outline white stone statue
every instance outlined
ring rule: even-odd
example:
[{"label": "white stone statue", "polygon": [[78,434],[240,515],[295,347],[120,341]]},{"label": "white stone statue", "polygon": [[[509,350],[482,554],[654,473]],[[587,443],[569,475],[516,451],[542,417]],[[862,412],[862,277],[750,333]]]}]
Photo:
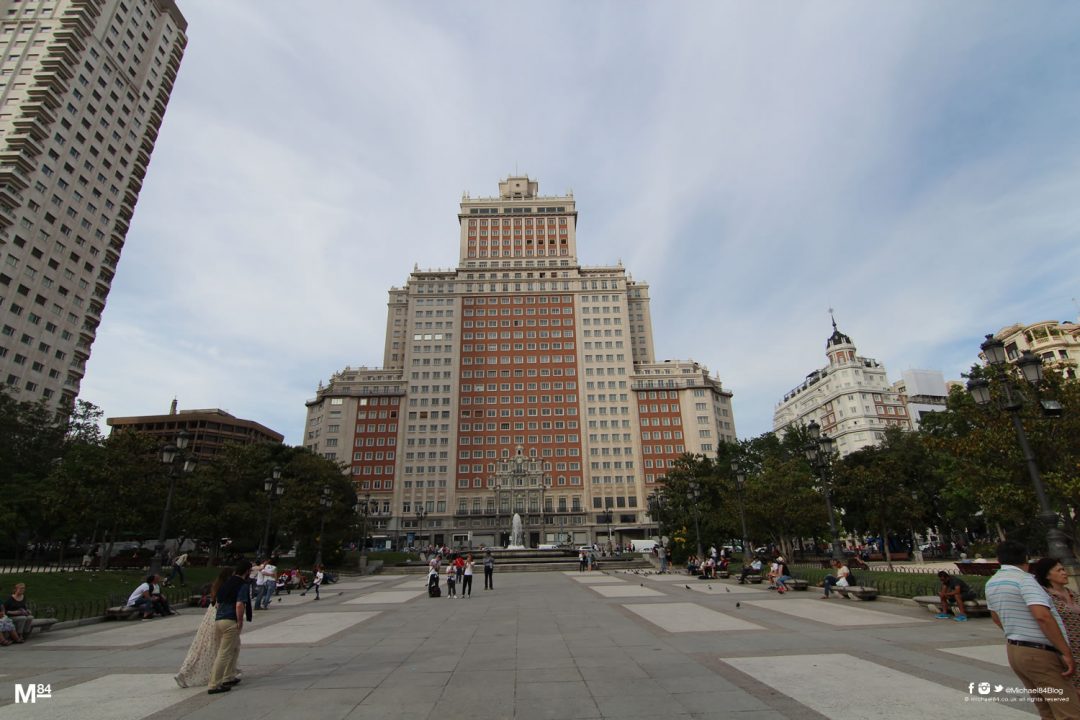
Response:
[{"label": "white stone statue", "polygon": [[521,517],[518,513],[514,513],[512,520],[511,539],[507,549],[525,549]]}]

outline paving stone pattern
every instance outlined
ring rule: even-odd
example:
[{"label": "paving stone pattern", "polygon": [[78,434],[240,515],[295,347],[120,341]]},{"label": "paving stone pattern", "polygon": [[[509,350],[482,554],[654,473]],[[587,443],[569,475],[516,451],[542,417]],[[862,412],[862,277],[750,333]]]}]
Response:
[{"label": "paving stone pattern", "polygon": [[[1001,634],[988,619],[960,623],[928,620],[924,609],[883,602],[821,601],[813,593],[772,594],[762,587],[747,588],[722,580],[706,583],[692,578],[628,573],[495,573],[496,591],[485,591],[478,575],[472,599],[428,598],[421,581],[349,579],[324,588],[321,601],[295,595],[258,613],[245,630],[240,662],[245,680],[230,693],[208,696],[203,688],[179,689],[172,679],[187,650],[202,610],[190,609],[179,617],[144,622],[99,624],[42,635],[21,646],[0,649],[6,660],[0,685],[0,720],[114,720],[403,719],[446,720],[642,718],[733,718],[743,720],[774,718],[916,718],[935,716],[1033,717],[1031,707],[973,702],[969,683],[1020,684],[1005,665]],[[15,705],[15,683],[50,684],[53,697]]]}]

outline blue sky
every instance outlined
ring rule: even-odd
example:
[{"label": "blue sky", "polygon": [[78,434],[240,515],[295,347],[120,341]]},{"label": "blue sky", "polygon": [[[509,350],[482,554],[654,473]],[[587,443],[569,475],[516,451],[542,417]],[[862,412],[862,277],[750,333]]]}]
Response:
[{"label": "blue sky", "polygon": [[893,380],[906,368],[937,368],[951,379],[973,364],[982,335],[1015,322],[1076,319],[1080,252],[1080,4],[1064,2],[745,3],[551,2],[544,3],[179,0],[189,24],[189,41],[80,395],[113,416],[164,413],[175,394],[182,408],[220,407],[275,428],[296,444],[316,385],[344,366],[381,365],[388,288],[405,282],[412,267],[451,267],[457,260],[457,205],[462,193],[494,195],[500,178],[519,170],[538,180],[545,195],[573,190],[579,210],[578,248],[583,265],[623,262],[635,278],[651,283],[656,356],[703,362],[732,390],[739,437],[768,432],[776,401],[823,362],[831,307],[862,353],[885,363]]}]

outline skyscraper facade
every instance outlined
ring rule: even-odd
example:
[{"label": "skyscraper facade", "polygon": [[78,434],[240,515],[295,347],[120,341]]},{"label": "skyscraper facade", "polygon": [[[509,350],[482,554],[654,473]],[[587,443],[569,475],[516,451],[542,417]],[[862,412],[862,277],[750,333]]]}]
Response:
[{"label": "skyscraper facade", "polygon": [[58,409],[71,405],[78,393],[150,158],[184,51],[186,22],[173,0],[5,0],[0,9],[0,197],[0,384],[22,400],[41,400]]},{"label": "skyscraper facade", "polygon": [[715,454],[719,443],[736,441],[730,392],[698,362],[655,361],[648,284],[633,279],[621,265],[590,267],[579,265],[577,254],[577,210],[573,196],[541,196],[535,179],[514,175],[499,184],[498,197],[462,199],[459,216],[459,261],[456,269],[412,272],[404,286],[390,289],[383,368],[347,368],[333,375],[308,404],[304,445],[315,452],[347,464],[360,494],[371,497],[376,532],[399,544],[413,542],[505,544],[513,514],[521,514],[527,544],[624,540],[649,534],[656,524],[647,514],[648,497],[662,488],[667,469],[682,452]]}]

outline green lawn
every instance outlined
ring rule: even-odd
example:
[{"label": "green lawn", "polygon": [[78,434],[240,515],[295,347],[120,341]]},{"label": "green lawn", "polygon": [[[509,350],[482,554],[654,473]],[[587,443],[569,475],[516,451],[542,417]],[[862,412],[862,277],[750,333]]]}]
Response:
[{"label": "green lawn", "polygon": [[[145,570],[112,570],[101,572],[91,571],[16,573],[0,575],[0,597],[7,598],[18,581],[27,584],[26,596],[36,617],[55,617],[61,620],[67,620],[103,615],[111,595],[124,601],[145,578]],[[187,597],[198,592],[202,585],[212,581],[218,574],[218,568],[195,567],[184,569],[188,587],[168,588],[166,593],[172,603],[180,607],[185,606]]]},{"label": "green lawn", "polygon": [[[868,585],[878,588],[880,594],[903,598],[928,595],[937,596],[940,586],[936,573],[912,573],[879,571],[853,570],[859,585]],[[809,581],[814,586],[832,571],[817,567],[789,564],[790,569],[795,577]],[[984,587],[989,577],[964,575],[963,579],[980,598],[984,598]]]}]

